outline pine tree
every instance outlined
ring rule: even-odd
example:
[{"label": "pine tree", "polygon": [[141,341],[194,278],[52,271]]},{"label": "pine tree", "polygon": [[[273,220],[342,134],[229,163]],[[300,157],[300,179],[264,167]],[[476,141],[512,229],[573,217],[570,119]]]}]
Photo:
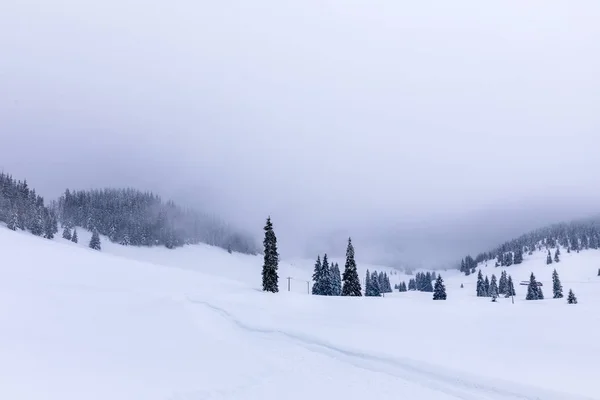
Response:
[{"label": "pine tree", "polygon": [[547,265],[552,264],[553,260],[551,255],[550,250],[548,250],[547,257]]},{"label": "pine tree", "polygon": [[516,294],[513,281],[511,276],[509,275],[508,274],[507,285],[507,291],[505,295],[506,298],[513,296]]},{"label": "pine tree", "polygon": [[[411,279],[413,278],[409,279],[408,290],[414,291],[417,290],[416,283],[415,279]],[[600,269],[599,271],[599,277],[600,275]]]},{"label": "pine tree", "polygon": [[507,274],[505,270],[504,269],[501,273],[500,280],[499,278],[498,294],[505,295],[508,291],[508,286],[507,288],[508,283]]},{"label": "pine tree", "polygon": [[461,286],[460,287],[461,289],[465,287],[464,286],[461,282]]},{"label": "pine tree", "polygon": [[343,279],[342,296],[362,296],[361,286],[357,271],[356,263],[354,257],[354,248],[352,244],[350,237],[348,243],[346,254],[346,260],[345,269],[343,275]]},{"label": "pine tree", "polygon": [[95,229],[94,228],[92,235],[89,245],[90,248],[96,250],[101,250],[101,244],[99,235],[97,230]]},{"label": "pine tree", "polygon": [[481,270],[479,270],[478,275],[476,289],[477,297],[485,297],[486,295],[485,284]]},{"label": "pine tree", "polygon": [[333,296],[333,291],[332,276],[329,263],[327,254],[325,253],[323,258],[322,267],[322,280],[321,285],[322,295],[329,296]]},{"label": "pine tree", "polygon": [[543,293],[541,297],[540,296],[540,289],[533,273],[531,273],[530,280],[526,297],[526,300],[536,300],[543,299]]},{"label": "pine tree", "polygon": [[264,228],[265,236],[263,243],[264,247],[264,261],[262,275],[263,291],[278,293],[278,265],[279,255],[277,249],[277,240],[270,217],[268,217]]},{"label": "pine tree", "polygon": [[320,255],[318,255],[317,261],[316,261],[312,278],[313,279],[312,294],[315,295],[322,295],[323,293],[322,287],[323,275],[323,270]]},{"label": "pine tree", "polygon": [[490,284],[487,274],[484,281],[484,287],[485,293],[484,297],[489,297],[490,295]]},{"label": "pine tree", "polygon": [[442,279],[441,275],[438,275],[433,292],[433,300],[446,300],[447,297],[446,292],[445,286]]},{"label": "pine tree", "polygon": [[74,243],[78,243],[78,236],[76,228],[75,228],[73,232],[73,234],[71,238],[71,241]]},{"label": "pine tree", "polygon": [[65,226],[63,232],[62,237],[67,240],[71,240],[72,239],[72,235],[69,227],[67,226]]},{"label": "pine tree", "polygon": [[598,276],[600,276],[600,267],[598,270]]},{"label": "pine tree", "polygon": [[563,298],[563,290],[561,282],[557,272],[555,268],[552,275],[553,283],[553,297],[554,299]]},{"label": "pine tree", "polygon": [[494,299],[498,297],[498,288],[496,276],[493,273],[492,276],[491,281],[489,287],[488,296],[494,298]]},{"label": "pine tree", "polygon": [[120,242],[120,245],[127,246],[129,246],[131,243],[129,235],[126,233],[125,233],[122,238]]},{"label": "pine tree", "polygon": [[554,258],[554,262],[556,263],[560,262],[560,257],[559,259],[560,253],[558,246],[555,252]]},{"label": "pine tree", "polygon": [[7,225],[8,229],[15,231],[17,230],[18,226],[18,215],[16,211],[13,211],[9,222]]},{"label": "pine tree", "polygon": [[335,296],[340,296],[341,294],[342,289],[341,276],[338,263],[334,263],[331,269],[332,295]]},{"label": "pine tree", "polygon": [[514,254],[514,258],[513,262],[515,265],[520,264],[523,262],[523,252],[522,248],[519,247],[515,252]]},{"label": "pine tree", "polygon": [[371,285],[370,283],[371,292],[370,296],[374,296],[377,297],[381,296],[382,290],[381,292],[379,274],[375,270],[371,276]]},{"label": "pine tree", "polygon": [[369,269],[367,269],[365,277],[365,296],[368,297],[372,296],[372,295],[373,289],[372,291],[371,275]]},{"label": "pine tree", "polygon": [[577,304],[578,302],[576,297],[572,289],[570,289],[568,294],[567,303],[570,304]]},{"label": "pine tree", "polygon": [[391,293],[392,291],[391,285],[388,274],[386,273],[384,273],[384,278],[386,293]]}]

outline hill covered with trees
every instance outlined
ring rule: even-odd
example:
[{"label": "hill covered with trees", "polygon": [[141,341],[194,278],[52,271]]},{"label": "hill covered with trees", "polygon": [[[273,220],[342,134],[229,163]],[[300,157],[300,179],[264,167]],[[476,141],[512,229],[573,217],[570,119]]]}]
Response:
[{"label": "hill covered with trees", "polygon": [[532,254],[535,250],[540,251],[545,248],[548,252],[548,263],[560,261],[561,247],[566,253],[600,249],[600,218],[590,218],[566,223],[555,224],[535,230],[508,241],[493,249],[479,254],[474,258],[469,255],[461,261],[460,270],[467,275],[473,273],[478,263],[492,261],[498,265],[506,267],[522,263],[524,257]]},{"label": "hill covered with trees", "polygon": [[81,191],[66,190],[57,202],[57,213],[62,224],[68,227],[81,226],[91,230],[97,229],[99,233],[108,236],[111,241],[124,245],[143,246],[163,245],[170,249],[188,244],[206,243],[232,251],[249,254],[257,254],[258,250],[257,246],[251,237],[235,230],[220,219],[177,206],[173,201],[163,201],[159,196],[149,192],[142,192],[131,188]]}]

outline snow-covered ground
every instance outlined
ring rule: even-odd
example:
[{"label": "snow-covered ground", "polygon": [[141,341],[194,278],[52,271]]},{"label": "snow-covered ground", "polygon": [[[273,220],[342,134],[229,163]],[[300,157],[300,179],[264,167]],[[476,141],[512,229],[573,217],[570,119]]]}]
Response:
[{"label": "snow-covered ground", "polygon": [[[545,301],[524,301],[525,286],[518,286],[514,305],[505,298],[496,303],[475,296],[475,274],[465,278],[456,271],[441,272],[448,289],[448,301],[433,302],[429,293],[395,293],[384,298],[351,298],[307,296],[305,286],[312,273],[312,260],[280,264],[280,294],[267,294],[260,291],[261,258],[236,254],[202,245],[173,250],[123,247],[103,241],[102,253],[85,248],[90,234],[80,231],[79,246],[61,239],[50,241],[0,227],[0,399],[200,400],[209,399],[460,399],[520,399],[563,400],[600,399],[594,382],[598,371],[600,319],[597,311],[600,305],[600,250],[563,255],[560,264],[545,265],[545,252],[526,258],[523,264],[506,268],[516,282],[528,279],[531,270],[544,284]],[[551,297],[551,271],[556,265],[566,292],[572,287],[581,302],[573,307]],[[502,269],[488,266],[482,272],[499,276]],[[287,293],[286,276],[293,276],[292,291]],[[391,275],[392,285],[407,276]],[[360,243],[354,244],[360,262]],[[359,265],[362,277],[367,266]]]}]

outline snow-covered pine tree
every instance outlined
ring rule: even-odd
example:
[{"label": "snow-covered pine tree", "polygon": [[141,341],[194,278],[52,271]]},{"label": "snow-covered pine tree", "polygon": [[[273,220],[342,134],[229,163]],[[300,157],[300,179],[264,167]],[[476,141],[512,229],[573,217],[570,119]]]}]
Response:
[{"label": "snow-covered pine tree", "polygon": [[372,291],[371,275],[369,269],[367,269],[365,277],[365,297],[369,297],[372,296],[373,290]]},{"label": "snow-covered pine tree", "polygon": [[264,247],[264,261],[262,275],[263,291],[273,292],[274,293],[278,292],[278,265],[279,255],[277,249],[277,240],[270,217],[268,217],[264,228],[265,236],[263,243]]},{"label": "snow-covered pine tree", "polygon": [[526,300],[536,300],[543,299],[543,295],[540,299],[540,289],[533,273],[531,273],[530,280],[527,291]]},{"label": "snow-covered pine tree", "polygon": [[338,263],[336,262],[334,267],[332,269],[332,273],[333,291],[333,295],[336,296],[340,296],[342,291],[342,287],[341,274]]},{"label": "snow-covered pine tree", "polygon": [[555,268],[552,275],[553,285],[553,297],[554,299],[563,298],[563,290],[558,273],[557,272]]},{"label": "snow-covered pine tree", "polygon": [[490,284],[487,274],[484,281],[485,298],[490,296]]},{"label": "snow-covered pine tree", "polygon": [[548,250],[547,257],[547,262],[546,260],[547,265],[552,264],[553,261],[552,256],[550,252],[550,250]]},{"label": "snow-covered pine tree", "polygon": [[379,272],[377,275],[378,282],[379,294],[384,293],[385,293],[385,279],[384,274],[383,272]]},{"label": "snow-covered pine tree", "polygon": [[322,279],[323,270],[320,255],[318,255],[318,257],[314,267],[314,270],[312,278],[313,281],[312,292],[313,295],[321,295],[323,294],[322,285],[321,287],[322,283],[323,277]]},{"label": "snow-covered pine tree", "polygon": [[503,270],[500,277],[499,281],[498,290],[498,294],[503,295],[505,295],[508,291],[508,286],[507,288],[508,283],[507,274],[505,270]]},{"label": "snow-covered pine tree", "polygon": [[477,297],[485,297],[486,295],[485,284],[481,270],[479,270],[478,275],[477,281],[476,290]]},{"label": "snow-covered pine tree", "polygon": [[327,254],[325,252],[323,259],[322,265],[323,277],[321,287],[322,295],[329,296],[333,295],[332,279],[331,268],[329,263]]},{"label": "snow-covered pine tree", "polygon": [[354,258],[355,254],[353,244],[352,246],[351,238],[348,238],[348,244],[346,254],[346,260],[345,269],[343,275],[343,279],[342,296],[362,296],[361,286],[357,271],[356,263]]},{"label": "snow-covered pine tree", "polygon": [[15,231],[17,230],[18,226],[18,215],[16,211],[13,211],[11,216],[10,220],[7,225],[8,229]]},{"label": "snow-covered pine tree", "polygon": [[[129,234],[125,233],[122,238],[120,242],[120,245],[127,246],[129,246],[131,243],[130,239]],[[230,247],[229,250],[231,249]]]},{"label": "snow-covered pine tree", "polygon": [[497,298],[498,296],[498,288],[496,276],[493,273],[492,276],[489,287],[488,296],[493,298]]},{"label": "snow-covered pine tree", "polygon": [[433,292],[433,300],[446,300],[447,298],[445,286],[442,279],[441,275],[438,275],[436,280],[435,285]]},{"label": "snow-covered pine tree", "polygon": [[518,265],[516,264],[521,264],[523,261],[523,251],[521,247],[520,247],[515,250],[513,264]]},{"label": "snow-covered pine tree", "polygon": [[509,275],[508,274],[507,285],[507,291],[505,295],[507,298],[515,295],[516,294],[513,281],[511,276]]},{"label": "snow-covered pine tree", "polygon": [[89,245],[90,248],[96,250],[101,250],[101,244],[99,234],[97,230],[95,229],[93,229],[93,231],[91,239]]},{"label": "snow-covered pine tree", "polygon": [[554,258],[554,262],[556,263],[560,262],[560,252],[558,246],[555,252]]},{"label": "snow-covered pine tree", "polygon": [[392,293],[393,289],[392,291],[391,283],[389,277],[387,273],[384,273],[385,282],[386,286],[386,292],[388,293]]},{"label": "snow-covered pine tree", "polygon": [[598,270],[598,276],[600,276],[600,267]]},{"label": "snow-covered pine tree", "polygon": [[379,274],[375,270],[371,276],[371,296],[377,297],[381,296],[382,290],[381,292]]},{"label": "snow-covered pine tree", "polygon": [[570,289],[568,294],[567,303],[570,304],[577,304],[578,302],[576,297],[572,289]]},{"label": "snow-covered pine tree", "polygon": [[74,243],[78,243],[78,236],[76,228],[74,228],[73,234],[71,238],[71,241]]},{"label": "snow-covered pine tree", "polygon": [[70,228],[66,225],[65,226],[63,230],[62,237],[67,240],[71,240],[72,236]]},{"label": "snow-covered pine tree", "polygon": [[[409,279],[408,290],[414,291],[417,290],[416,286],[416,282],[414,278],[410,278],[412,279]],[[600,269],[599,271],[599,277],[600,275]]]}]

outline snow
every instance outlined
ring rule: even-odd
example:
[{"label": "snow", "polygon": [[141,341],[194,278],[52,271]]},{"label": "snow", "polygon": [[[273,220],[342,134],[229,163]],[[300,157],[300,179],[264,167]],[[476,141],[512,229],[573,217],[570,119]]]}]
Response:
[{"label": "snow", "polygon": [[[527,279],[532,270],[544,285],[545,301],[524,301],[526,287],[516,285],[515,305],[502,297],[497,304],[475,296],[476,274],[466,277],[455,271],[441,271],[448,291],[448,301],[433,301],[430,293],[394,293],[378,299],[307,296],[305,282],[312,274],[313,260],[298,260],[280,265],[280,294],[260,292],[261,257],[232,254],[206,245],[189,246],[179,249],[122,247],[102,239],[102,253],[86,248],[90,233],[79,229],[80,244],[74,244],[60,238],[50,241],[0,227],[0,399],[78,399],[144,400],[381,398],[494,400],[507,399],[578,400],[599,398],[594,384],[597,371],[600,292],[600,250],[562,255],[562,262],[546,266],[544,252],[525,257],[525,263],[506,269],[516,283]],[[579,305],[566,305],[566,299],[552,300],[551,277],[554,266],[558,269],[566,295],[571,287],[579,298]],[[360,264],[360,244],[355,242],[361,278],[367,267],[390,272],[389,268]],[[501,269],[490,264],[482,273],[500,275]],[[410,277],[399,274],[390,276],[392,285]],[[286,276],[294,276],[291,293],[286,291]]]}]

